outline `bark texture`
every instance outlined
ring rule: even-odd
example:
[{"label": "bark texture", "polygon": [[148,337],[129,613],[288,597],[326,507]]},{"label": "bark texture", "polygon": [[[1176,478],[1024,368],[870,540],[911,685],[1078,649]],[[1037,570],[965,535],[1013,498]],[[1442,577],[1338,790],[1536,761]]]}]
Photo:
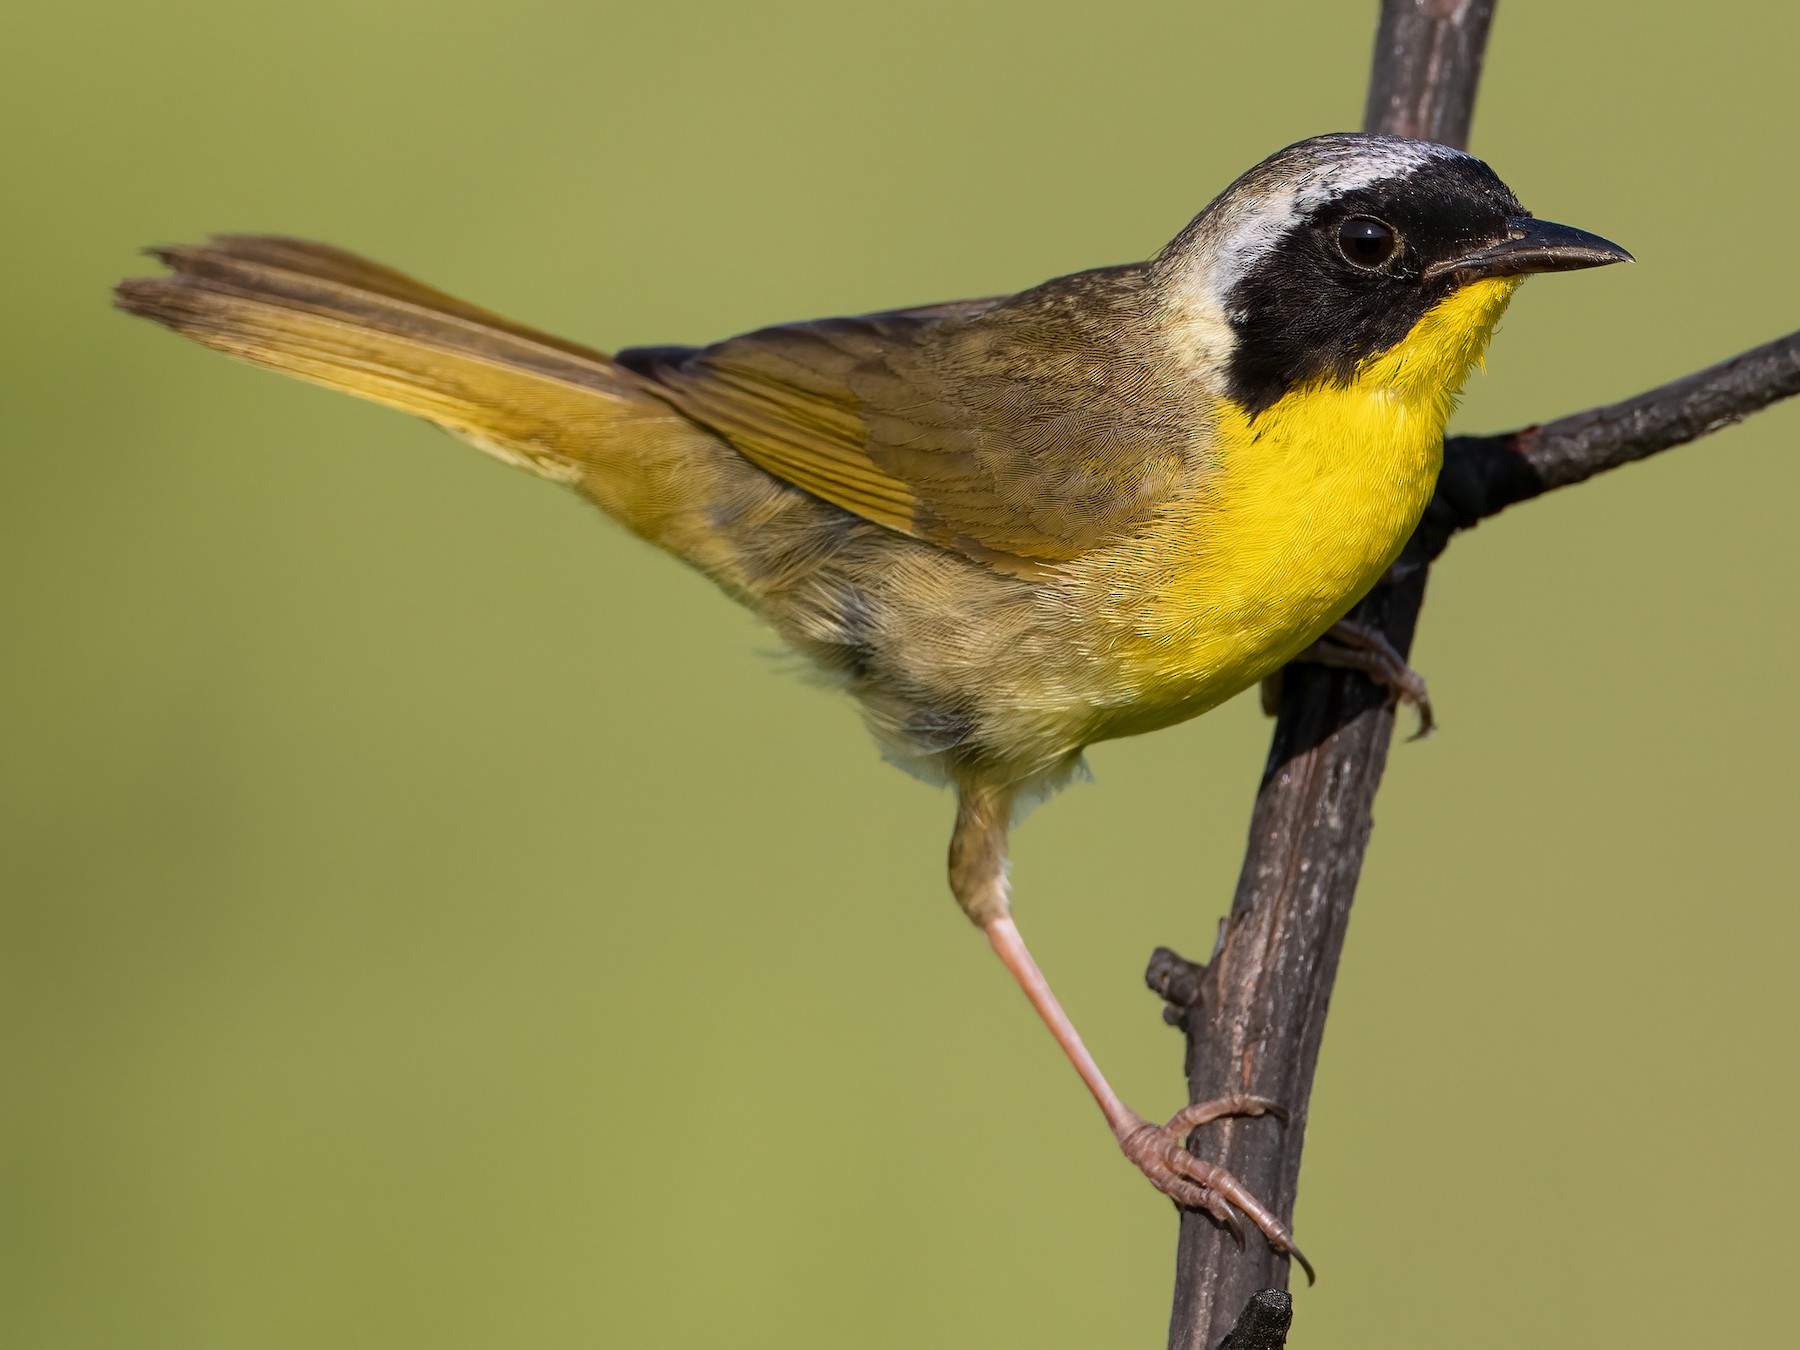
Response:
[{"label": "bark texture", "polygon": [[1382,6],[1364,121],[1364,129],[1463,146],[1468,142],[1476,92],[1496,0],[1388,0]]}]

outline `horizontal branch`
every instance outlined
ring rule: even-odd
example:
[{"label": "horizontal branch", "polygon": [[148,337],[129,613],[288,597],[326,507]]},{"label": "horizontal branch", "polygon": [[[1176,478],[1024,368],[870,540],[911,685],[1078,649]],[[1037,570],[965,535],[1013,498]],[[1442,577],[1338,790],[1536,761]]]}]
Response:
[{"label": "horizontal branch", "polygon": [[1518,503],[1699,438],[1741,420],[1785,398],[1800,394],[1800,331],[1624,401],[1565,416],[1548,423],[1498,435],[1453,438],[1446,442],[1444,469],[1435,495],[1408,551],[1410,561],[1435,559],[1453,535]]}]

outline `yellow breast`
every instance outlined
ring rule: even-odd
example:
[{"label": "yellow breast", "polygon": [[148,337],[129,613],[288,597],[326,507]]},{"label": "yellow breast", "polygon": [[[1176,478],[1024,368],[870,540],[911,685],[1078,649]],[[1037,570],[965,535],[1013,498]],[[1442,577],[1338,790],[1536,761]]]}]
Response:
[{"label": "yellow breast", "polygon": [[1219,407],[1213,444],[1216,463],[1195,495],[1169,514],[1124,557],[1115,557],[1107,604],[1126,696],[1132,703],[1103,734],[1126,734],[1202,712],[1268,674],[1310,643],[1370,589],[1397,556],[1430,498],[1441,462],[1442,437],[1455,394],[1482,351],[1518,280],[1513,278],[1469,284],[1427,313],[1400,344],[1365,363],[1349,383],[1318,383],[1295,390],[1255,417],[1232,403]]}]

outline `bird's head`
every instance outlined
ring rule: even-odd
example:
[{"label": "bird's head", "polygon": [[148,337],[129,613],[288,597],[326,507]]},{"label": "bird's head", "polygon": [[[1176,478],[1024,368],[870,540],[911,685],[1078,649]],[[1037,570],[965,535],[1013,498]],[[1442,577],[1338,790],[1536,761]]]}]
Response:
[{"label": "bird's head", "polygon": [[1446,398],[1462,384],[1520,279],[1531,273],[1586,268],[1632,259],[1625,250],[1598,236],[1534,218],[1484,161],[1432,142],[1343,132],[1307,139],[1276,153],[1235,181],[1153,260],[1152,275],[1169,325],[1198,339],[1223,381],[1222,393],[1254,415],[1294,391],[1321,383],[1346,384],[1368,377],[1403,379]]}]

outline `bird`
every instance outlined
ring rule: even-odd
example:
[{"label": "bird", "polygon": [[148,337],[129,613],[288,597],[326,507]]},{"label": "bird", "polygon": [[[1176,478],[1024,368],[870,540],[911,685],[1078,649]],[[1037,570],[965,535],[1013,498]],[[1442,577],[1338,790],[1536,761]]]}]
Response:
[{"label": "bird", "polygon": [[116,304],[223,354],[421,416],[501,460],[577,491],[626,528],[709,577],[854,698],[887,759],[956,793],[947,871],[953,896],[1018,983],[1094,1097],[1123,1155],[1175,1204],[1207,1211],[1242,1242],[1239,1213],[1313,1276],[1288,1227],[1228,1172],[1186,1148],[1191,1133],[1221,1117],[1283,1113],[1278,1103],[1248,1094],[1197,1104],[1158,1125],[1136,1114],[1112,1089],[1029,951],[1012,916],[1007,835],[1018,815],[1075,777],[1089,744],[1166,727],[1210,710],[1314,646],[1392,566],[1433,492],[1452,404],[1524,276],[1633,261],[1601,236],[1535,218],[1484,161],[1436,142],[1332,132],[1280,149],[1232,182],[1151,259],[1054,278],[1017,294],[773,326],[704,346],[643,346],[609,354],[523,326],[337,247],[275,235],[221,234],[200,245],[149,249],[169,272],[117,284]]}]

